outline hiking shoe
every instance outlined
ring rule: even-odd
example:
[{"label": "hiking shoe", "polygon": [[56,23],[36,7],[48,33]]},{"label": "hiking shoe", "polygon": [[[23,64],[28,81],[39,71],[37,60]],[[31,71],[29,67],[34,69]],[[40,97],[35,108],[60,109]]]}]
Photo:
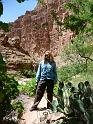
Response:
[{"label": "hiking shoe", "polygon": [[30,111],[34,111],[39,109],[36,107],[31,107]]}]

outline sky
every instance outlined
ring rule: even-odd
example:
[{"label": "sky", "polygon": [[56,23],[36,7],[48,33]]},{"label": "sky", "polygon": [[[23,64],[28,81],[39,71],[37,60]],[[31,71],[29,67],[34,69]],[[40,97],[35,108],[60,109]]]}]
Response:
[{"label": "sky", "polygon": [[24,15],[27,10],[29,11],[33,10],[36,6],[37,2],[37,0],[26,0],[25,2],[19,3],[15,0],[2,0],[3,4],[3,10],[4,8],[3,13],[3,15],[1,15],[0,20],[1,21],[8,23],[10,22],[14,22],[19,16]]}]

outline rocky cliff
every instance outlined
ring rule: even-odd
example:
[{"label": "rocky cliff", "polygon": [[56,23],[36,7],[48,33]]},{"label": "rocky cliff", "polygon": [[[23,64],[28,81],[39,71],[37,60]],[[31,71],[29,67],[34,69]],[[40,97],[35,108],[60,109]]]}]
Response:
[{"label": "rocky cliff", "polygon": [[16,70],[16,69],[29,68],[34,69],[34,66],[36,66],[36,62],[35,62],[33,57],[28,55],[28,52],[27,52],[20,47],[20,48],[18,47],[19,39],[18,37],[17,37],[10,39],[8,37],[4,32],[0,31],[0,52],[3,56],[5,61],[6,61],[6,65],[9,70],[11,69]]},{"label": "rocky cliff", "polygon": [[[60,29],[57,25],[55,21],[52,16],[52,11],[55,11],[59,17],[62,22],[64,18],[64,15],[66,15],[66,11],[62,7],[62,3],[67,2],[67,0],[45,0],[45,2],[43,5],[39,4],[37,4],[36,8],[32,11],[26,11],[25,15],[18,17],[18,18],[15,22],[11,23],[10,24],[10,31],[7,35],[7,45],[6,46],[6,42],[3,42],[3,46],[6,47],[10,47],[14,50],[15,49],[19,52],[20,52],[26,56],[31,57],[38,58],[42,57],[43,53],[47,50],[51,50],[52,52],[55,56],[59,53],[62,48],[70,39],[70,38],[72,35],[73,34],[68,31],[62,33],[64,34],[61,36],[59,35]],[[13,53],[12,51],[11,55],[14,56],[12,53]],[[19,56],[18,59],[20,58]],[[12,45],[9,45],[10,44]]]},{"label": "rocky cliff", "polygon": [[[59,36],[58,31],[58,26],[56,25],[54,20],[51,14],[52,10],[55,10],[58,14],[61,20],[62,20],[64,15],[65,11],[61,6],[62,5],[61,0],[48,0],[48,2],[47,4],[47,0],[45,0],[45,4],[43,5],[38,4],[34,10],[30,12],[31,11],[26,11],[25,15],[20,17],[14,22],[11,25],[11,30],[9,34],[9,37],[12,38],[18,36],[20,40],[20,46],[31,55],[32,54],[36,54],[38,56],[42,55],[46,50],[50,50],[54,52],[52,53],[58,53],[59,50],[62,45],[69,40],[70,36],[71,35],[67,32],[63,34],[65,35],[61,36]],[[66,1],[67,0],[63,1],[66,2]]]}]

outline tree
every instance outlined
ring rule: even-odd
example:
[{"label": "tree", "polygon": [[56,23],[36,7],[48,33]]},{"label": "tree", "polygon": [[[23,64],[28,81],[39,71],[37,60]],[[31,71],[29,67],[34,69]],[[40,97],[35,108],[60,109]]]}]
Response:
[{"label": "tree", "polygon": [[[84,1],[78,0],[70,0],[70,2],[64,4],[64,5],[66,9],[67,11],[68,9],[69,15],[67,17],[66,16],[62,25],[65,27],[65,30],[69,29],[74,32],[75,35],[72,40],[72,44],[71,42],[70,45],[67,51],[67,53],[71,61],[75,61],[76,59],[74,58],[78,57],[77,62],[78,60],[81,61],[81,59],[84,64],[85,62],[86,71],[87,69],[88,63],[93,62],[93,35],[92,37],[93,31],[93,2],[89,0],[82,0]],[[72,60],[71,58],[72,55]]]},{"label": "tree", "polygon": [[64,25],[66,29],[70,29],[75,32],[76,35],[80,33],[90,33],[92,31],[93,33],[93,2],[92,2],[89,0],[82,0],[84,1],[78,0],[72,0],[69,2],[64,4],[65,8],[69,11],[69,15],[65,18]]}]

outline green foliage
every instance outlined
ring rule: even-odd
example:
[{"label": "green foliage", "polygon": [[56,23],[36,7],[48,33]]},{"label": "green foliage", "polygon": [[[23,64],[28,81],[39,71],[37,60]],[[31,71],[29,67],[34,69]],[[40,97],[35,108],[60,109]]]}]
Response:
[{"label": "green foliage", "polygon": [[19,91],[22,93],[24,93],[30,96],[36,95],[35,94],[36,87],[37,83],[36,85],[36,79],[34,78],[29,81],[25,83],[27,84],[23,85],[23,84],[18,86]]},{"label": "green foliage", "polygon": [[36,72],[30,69],[25,69],[25,68],[21,70],[21,73],[28,78],[32,78],[35,77],[36,73]]},{"label": "green foliage", "polygon": [[62,121],[66,123],[64,124],[68,124],[72,123],[71,124],[75,123],[80,124],[80,123],[85,124],[92,124],[93,120],[93,110],[92,112],[93,106],[93,93],[90,85],[88,81],[83,82],[85,83],[81,82],[78,85],[78,87],[74,87],[72,83],[69,82],[65,84],[62,82],[59,83],[58,92],[58,96],[59,96],[56,103],[58,102],[58,104],[55,104],[53,101],[53,105],[55,112],[58,111],[63,112],[65,113],[67,117]]},{"label": "green foliage", "polygon": [[81,63],[85,63],[85,67],[87,71],[87,67],[90,62],[93,61],[93,47],[92,40],[93,42],[93,37],[91,37],[91,39],[85,36],[84,37],[81,35],[77,35],[74,39],[74,40],[73,44],[70,44],[69,47],[65,48],[68,50],[64,50],[66,58],[64,59],[68,58],[67,59],[72,61],[70,62],[76,63],[74,62]]},{"label": "green foliage", "polygon": [[72,0],[69,2],[64,4],[66,5],[63,6],[66,6],[64,7],[70,11],[70,15],[69,16],[65,18],[64,23],[65,28],[66,26],[66,30],[67,28],[72,30],[73,31],[77,34],[79,34],[79,32],[86,32],[84,31],[88,30],[86,31],[91,30],[93,31],[93,3],[91,1],[87,0],[82,1],[78,0]]},{"label": "green foliage", "polygon": [[[78,35],[73,39],[74,41],[75,42],[71,43],[66,47],[65,46],[64,53],[62,55],[62,59],[64,60],[66,64],[64,68],[63,66],[59,71],[58,74],[59,72],[59,78],[63,80],[63,81],[68,80],[66,81],[71,80],[72,80],[73,76],[76,76],[76,78],[79,73],[82,76],[85,76],[83,77],[81,78],[85,79],[85,77],[86,75],[89,81],[90,80],[89,78],[93,79],[92,78],[93,66],[93,47],[92,40],[93,42],[93,38],[91,35],[91,39],[86,36],[82,36],[81,34],[79,35]],[[82,73],[86,73],[84,74],[82,75]],[[92,77],[89,77],[90,76]]]},{"label": "green foliage", "polygon": [[5,22],[0,21],[0,29],[2,29],[6,32],[10,31],[9,30],[9,24],[7,23],[3,23]]},{"label": "green foliage", "polygon": [[85,82],[83,81],[88,80],[90,83],[92,88],[93,88],[93,84],[92,81],[93,83],[93,78],[92,74],[93,72],[83,72],[81,73],[80,73],[74,77],[72,77],[71,82],[75,82],[72,84],[75,86],[77,86],[77,83],[80,82]]},{"label": "green foliage", "polygon": [[[85,1],[77,0],[72,0],[64,4],[64,8],[65,7],[69,14],[67,15],[66,16],[62,25],[65,29],[69,29],[74,32],[74,36],[71,43],[67,47],[64,51],[65,53],[65,60],[67,65],[68,63],[67,67],[63,67],[62,70],[62,76],[60,73],[60,78],[61,76],[63,81],[64,80],[71,79],[71,77],[82,72],[88,71],[86,72],[90,73],[91,72],[92,74],[92,68],[90,68],[90,66],[93,60],[93,35],[92,37],[93,31],[93,2],[89,0],[83,0]],[[68,69],[68,65],[75,65],[73,64],[80,65],[80,66],[75,67],[70,67],[73,69]],[[77,74],[76,71],[76,67],[79,72]],[[81,67],[80,68],[81,64],[83,67]],[[72,73],[73,71],[74,69],[74,73]],[[57,16],[57,15],[55,16],[56,18]],[[59,19],[57,18],[57,19],[55,18],[57,20]]]},{"label": "green foliage", "polygon": [[57,82],[54,86],[53,93],[56,94],[57,94],[58,90],[58,84]]},{"label": "green foliage", "polygon": [[3,13],[3,5],[1,0],[0,1],[0,17]]},{"label": "green foliage", "polygon": [[83,58],[87,59],[91,59],[91,56],[93,52],[93,47],[92,42],[93,38],[91,38],[91,39],[85,36],[79,35],[75,37],[73,44],[73,46],[72,46],[74,51],[78,52],[76,53],[78,54]]},{"label": "green foliage", "polygon": [[86,33],[90,35],[90,31],[92,36],[93,28],[93,2],[92,2],[89,0],[82,0],[84,1],[78,0],[71,0],[67,2],[64,2],[64,8],[65,8],[67,13],[64,19],[64,22],[61,22],[59,17],[56,12],[52,11],[54,12],[52,12],[53,18],[56,22],[58,26],[63,27],[63,29],[64,31],[64,27],[66,29],[69,29],[74,32],[75,35],[78,35],[79,33],[83,33],[87,34]]},{"label": "green foliage", "polygon": [[7,75],[6,70],[6,66],[4,60],[3,62],[3,58],[1,54],[0,55],[0,117],[2,117],[6,115],[9,110],[10,112],[11,108],[11,100],[16,98],[17,94],[18,96],[19,91],[17,87],[18,86],[18,82],[13,78],[11,78]]},{"label": "green foliage", "polygon": [[19,119],[22,115],[24,110],[23,102],[18,100],[19,101],[14,101],[12,104],[13,109],[18,113],[18,117]]},{"label": "green foliage", "polygon": [[63,67],[58,69],[58,79],[64,81],[68,81],[72,79],[72,77],[84,71],[84,66],[85,68],[84,64],[82,64],[74,63],[74,64],[66,66]]},{"label": "green foliage", "polygon": [[14,99],[15,99],[19,92],[17,88],[18,84],[18,82],[13,79],[15,78],[12,78],[8,77],[6,73],[0,72],[0,116],[4,116],[5,115],[7,110],[11,109],[11,100]]},{"label": "green foliage", "polygon": [[[93,2],[90,0],[83,0],[85,1],[77,0],[71,0],[68,2],[64,3],[64,6],[66,10],[69,13],[65,15],[64,22],[58,23],[56,24],[66,29],[69,29],[74,32],[74,38],[72,39],[73,47],[73,53],[74,55],[74,51],[77,56],[78,54],[78,57],[84,58],[86,62],[86,66],[88,60],[92,60],[91,57],[91,56],[93,52],[93,43],[92,45],[93,38],[92,33],[93,35]],[[58,15],[54,12],[53,11],[53,16],[56,21],[56,22],[60,22],[60,19]],[[74,57],[76,58],[75,55]]]},{"label": "green foliage", "polygon": [[84,22],[85,23],[84,21],[78,18],[73,16],[72,14],[71,16],[70,16],[67,18],[65,18],[64,23],[66,29],[69,28],[67,29],[71,29],[71,31],[74,31],[77,35],[81,29],[81,32],[84,28],[85,26]]}]

